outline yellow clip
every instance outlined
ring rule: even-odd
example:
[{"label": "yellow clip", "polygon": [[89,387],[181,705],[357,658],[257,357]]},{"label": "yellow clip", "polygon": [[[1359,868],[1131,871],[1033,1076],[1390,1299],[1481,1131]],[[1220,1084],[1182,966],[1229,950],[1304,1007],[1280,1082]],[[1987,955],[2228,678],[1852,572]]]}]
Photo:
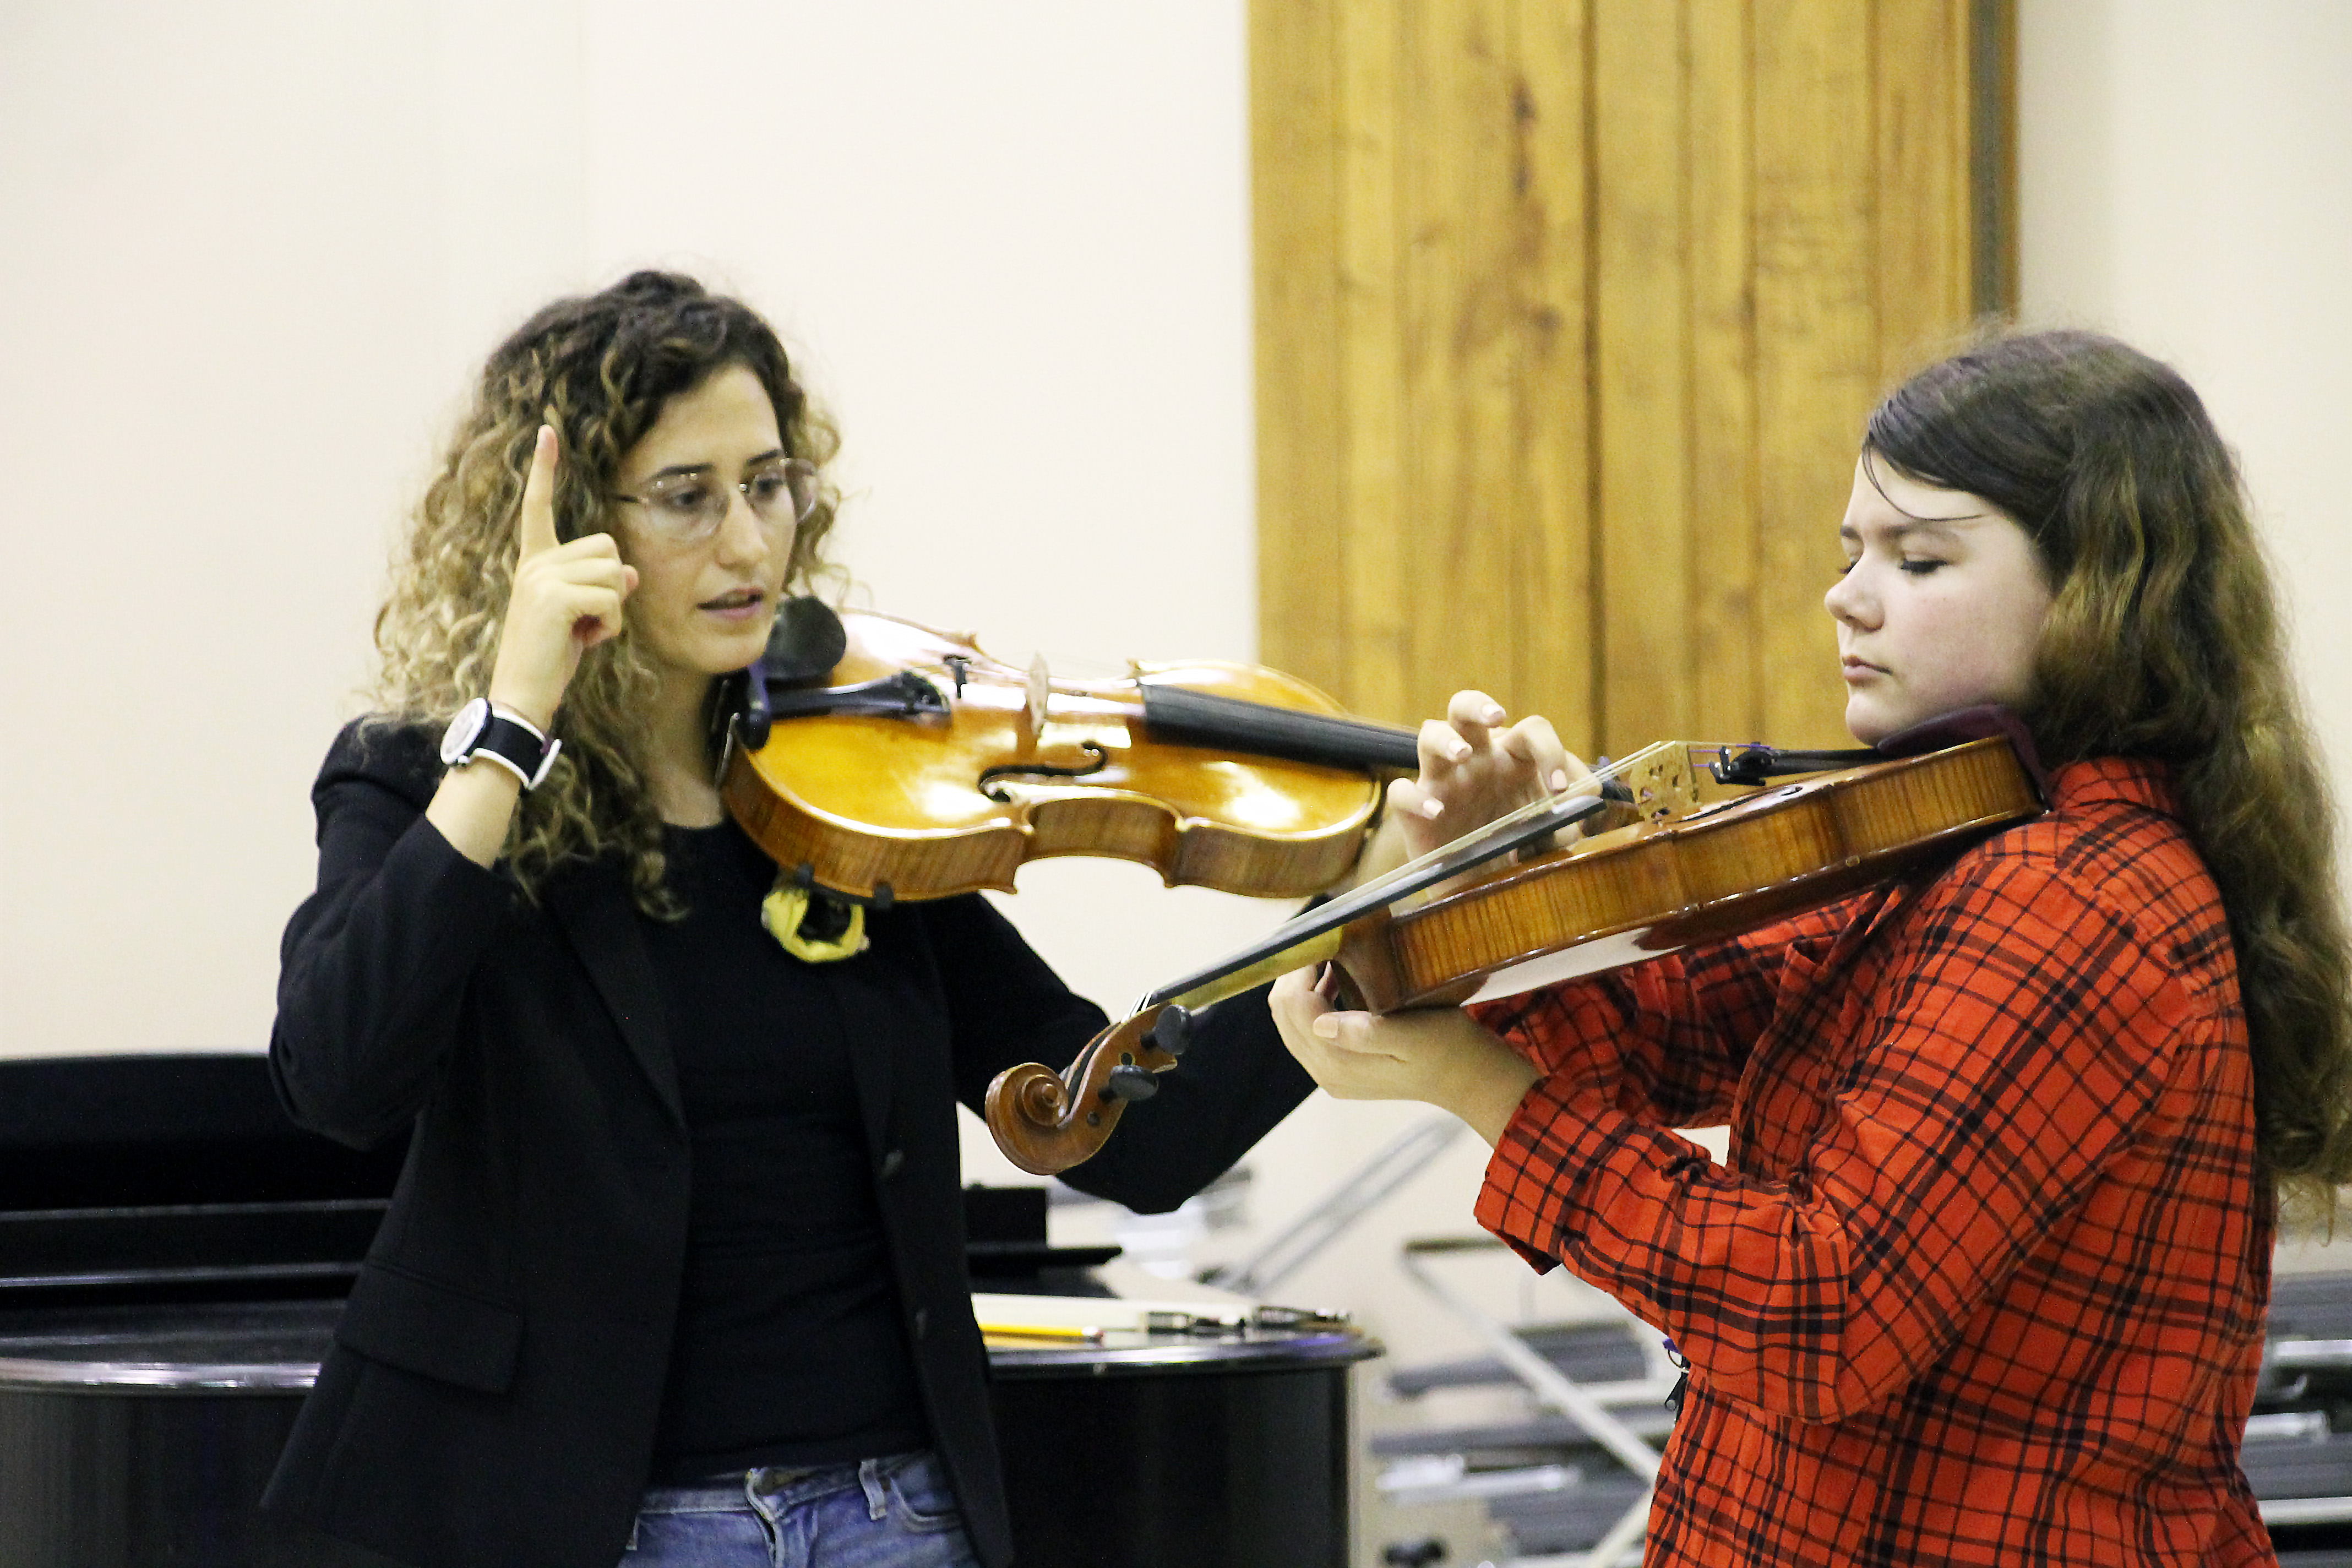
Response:
[{"label": "yellow clip", "polygon": [[831,938],[813,936],[803,930],[811,913],[810,889],[782,877],[762,902],[761,923],[789,953],[803,962],[814,963],[835,962],[856,956],[867,946],[863,906],[827,900],[828,912],[847,909],[846,923]]}]

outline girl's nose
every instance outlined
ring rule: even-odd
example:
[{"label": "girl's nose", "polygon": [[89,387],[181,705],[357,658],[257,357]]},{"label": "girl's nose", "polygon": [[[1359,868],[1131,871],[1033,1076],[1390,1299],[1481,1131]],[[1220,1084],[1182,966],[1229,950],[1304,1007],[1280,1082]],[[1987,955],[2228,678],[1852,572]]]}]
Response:
[{"label": "girl's nose", "polygon": [[1824,596],[1825,609],[1839,622],[1860,626],[1868,625],[1874,603],[1865,589],[1864,565],[1857,563],[1835,580]]}]

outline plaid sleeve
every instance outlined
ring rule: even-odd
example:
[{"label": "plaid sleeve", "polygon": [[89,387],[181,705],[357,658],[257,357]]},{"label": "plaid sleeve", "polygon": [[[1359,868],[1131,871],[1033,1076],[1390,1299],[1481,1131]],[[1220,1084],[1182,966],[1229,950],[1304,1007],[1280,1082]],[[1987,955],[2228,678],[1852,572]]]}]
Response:
[{"label": "plaid sleeve", "polygon": [[[1804,1420],[1834,1420],[1879,1402],[1939,1357],[1972,1312],[2082,1196],[2151,1110],[2193,998],[2127,917],[2040,862],[1977,855],[1940,882],[1878,939],[1892,943],[1871,984],[1826,978],[1756,1045],[1738,1133],[1742,1142],[1791,1150],[1782,1161],[1744,1154],[1736,1172],[1629,1114],[1593,1071],[1555,1071],[1532,1089],[1498,1142],[1476,1208],[1480,1222],[1529,1255],[1559,1259],[1671,1335],[1716,1393]],[[1628,1026],[1622,1009],[1583,1004],[1550,1022],[1581,1040]],[[1669,1050],[1672,1039],[1635,1013],[1630,1021],[1654,1037],[1641,1049]],[[2085,1289],[2129,1290],[2121,1279],[2085,1282]],[[1784,993],[1806,981],[1800,957]]]},{"label": "plaid sleeve", "polygon": [[1580,1074],[1603,1086],[1622,1112],[1660,1128],[1710,1127],[1727,1122],[1750,1047],[1769,1023],[1789,955],[1823,954],[1855,914],[1850,901],[1741,936],[1574,983],[1471,1006],[1470,1013],[1547,1075]]}]

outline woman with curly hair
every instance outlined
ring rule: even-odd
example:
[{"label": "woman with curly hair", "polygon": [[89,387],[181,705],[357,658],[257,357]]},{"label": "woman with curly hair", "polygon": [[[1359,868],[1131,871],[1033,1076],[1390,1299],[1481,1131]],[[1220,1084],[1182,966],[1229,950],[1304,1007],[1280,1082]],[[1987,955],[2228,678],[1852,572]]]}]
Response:
[{"label": "woman with curly hair", "polygon": [[[1920,373],[1872,415],[1840,535],[1847,567],[1829,591],[1853,735],[1874,746],[1958,709],[2010,708],[2047,770],[2048,815],[1988,837],[1910,881],[1739,938],[1471,1009],[1379,1018],[1337,1011],[1303,974],[1276,986],[1285,1039],[1334,1094],[1427,1100],[1456,1110],[1494,1146],[1476,1216],[1540,1269],[1563,1263],[1672,1338],[1689,1371],[1649,1522],[1650,1563],[2264,1563],[2273,1555],[2237,1457],[2259,1370],[2279,1213],[2326,1214],[2352,1169],[2352,998],[2326,784],[2298,710],[2266,574],[2231,456],[2193,391],[2170,369],[2108,338],[2060,331],[1999,339]],[[1392,814],[1420,834],[1459,831],[1580,772],[1546,727],[1465,692],[1422,754],[1448,753],[1402,796],[1442,799],[1442,815]],[[1670,1129],[1727,1124],[1726,1163]]]},{"label": "woman with curly hair", "polygon": [[[965,1271],[956,1100],[974,1107],[1004,1066],[1075,1052],[1103,1026],[978,895],[868,912],[863,951],[825,963],[768,936],[759,913],[777,870],[728,818],[713,782],[715,714],[729,677],[761,657],[782,597],[819,580],[835,500],[823,475],[835,443],[763,320],[686,278],[648,272],[541,310],[489,357],[473,403],[415,516],[378,627],[378,710],[337,738],[315,787],[320,877],[287,930],[270,1066],[297,1121],[356,1145],[411,1133],[406,1166],[264,1505],[419,1568],[1005,1563],[1011,1539]],[[1218,1174],[1313,1088],[1282,1049],[1260,992],[1203,1016],[1187,1065],[1072,1182],[1141,1209],[1168,1209]]]}]

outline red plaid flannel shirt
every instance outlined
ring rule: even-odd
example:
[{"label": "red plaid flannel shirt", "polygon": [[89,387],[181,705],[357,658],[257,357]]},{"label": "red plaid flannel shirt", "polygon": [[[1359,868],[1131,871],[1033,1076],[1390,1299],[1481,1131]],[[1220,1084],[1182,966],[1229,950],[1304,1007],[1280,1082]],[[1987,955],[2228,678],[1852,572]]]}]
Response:
[{"label": "red plaid flannel shirt", "polygon": [[[1562,1262],[1670,1336],[1692,1363],[1688,1397],[1665,1454],[1648,1537],[1651,1564],[2262,1563],[2274,1557],[2236,1457],[2262,1355],[2274,1218],[2255,1171],[2251,1066],[2231,943],[2214,884],[2186,837],[2164,769],[2109,759],[2062,770],[2051,815],[1976,846],[1923,889],[1874,893],[1746,937],[1477,1009],[1543,1071],[1497,1143],[1476,1217],[1538,1266]],[[1667,1129],[1727,1123],[1732,1131],[1726,1165]]]}]

